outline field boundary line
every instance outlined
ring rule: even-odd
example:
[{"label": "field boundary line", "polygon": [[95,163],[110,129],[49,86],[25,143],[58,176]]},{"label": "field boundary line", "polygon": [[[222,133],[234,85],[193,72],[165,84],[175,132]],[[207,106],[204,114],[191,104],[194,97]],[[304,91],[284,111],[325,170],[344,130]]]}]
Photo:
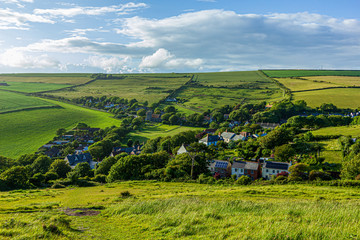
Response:
[{"label": "field boundary line", "polygon": [[259,75],[269,79],[274,82],[277,86],[279,86],[280,90],[281,88],[283,92],[283,99],[285,99],[288,94],[290,100],[292,100],[293,97],[292,92],[289,88],[286,87],[281,83],[275,79],[271,77],[270,77],[263,72],[263,70],[259,70],[257,71]]},{"label": "field boundary line", "polygon": [[342,88],[340,89],[345,89],[349,88],[347,89],[356,88],[360,88],[360,86],[339,86],[337,87],[329,87],[321,88],[311,89],[305,90],[291,91],[294,93],[303,92],[318,91],[322,90],[335,89]]},{"label": "field boundary line", "polygon": [[59,108],[63,108],[63,107],[56,105],[52,106],[44,106],[34,107],[24,108],[12,110],[0,112],[0,114],[15,113],[13,112],[28,111],[34,110],[45,109]]}]

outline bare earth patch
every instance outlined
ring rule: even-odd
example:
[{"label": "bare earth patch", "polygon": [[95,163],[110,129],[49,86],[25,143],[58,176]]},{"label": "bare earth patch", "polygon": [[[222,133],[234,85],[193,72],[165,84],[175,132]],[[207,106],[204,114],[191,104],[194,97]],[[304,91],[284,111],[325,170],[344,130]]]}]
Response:
[{"label": "bare earth patch", "polygon": [[66,215],[71,216],[95,216],[101,213],[100,211],[90,209],[82,208],[68,208],[63,210]]}]

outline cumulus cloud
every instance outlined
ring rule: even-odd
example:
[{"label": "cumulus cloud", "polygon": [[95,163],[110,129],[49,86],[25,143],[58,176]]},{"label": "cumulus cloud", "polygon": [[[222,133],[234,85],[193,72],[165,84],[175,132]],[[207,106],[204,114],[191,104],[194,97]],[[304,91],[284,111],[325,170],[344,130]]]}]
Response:
[{"label": "cumulus cloud", "polygon": [[0,29],[2,30],[13,29],[22,30],[26,30],[30,29],[28,27],[30,22],[35,23],[49,23],[51,24],[56,23],[55,22],[45,17],[34,14],[22,13],[14,11],[8,8],[4,9],[0,9]]},{"label": "cumulus cloud", "polygon": [[130,62],[130,58],[125,58],[121,59],[116,57],[107,57],[95,56],[91,56],[84,62],[86,62],[88,66],[93,67],[100,68],[104,70],[109,73],[112,72],[118,72],[122,73],[123,72],[127,72],[130,68],[126,65]]},{"label": "cumulus cloud", "polygon": [[142,60],[139,66],[141,68],[165,68],[169,69],[188,68],[198,68],[203,64],[203,60],[201,59],[187,59],[177,58],[168,51],[166,49],[160,48],[153,54],[142,58]]},{"label": "cumulus cloud", "polygon": [[8,50],[4,52],[4,53],[0,55],[0,65],[17,68],[27,69],[31,69],[38,68],[36,69],[53,68],[59,68],[60,66],[60,62],[56,60],[51,58],[46,54],[39,55],[35,56],[36,55],[30,55],[23,52],[12,49],[13,50]]},{"label": "cumulus cloud", "polygon": [[101,28],[92,28],[80,29],[66,30],[65,32],[69,33],[73,36],[75,37],[76,36],[81,36],[85,35],[89,32],[109,32],[109,30],[104,30],[103,27],[99,27]]},{"label": "cumulus cloud", "polygon": [[109,13],[115,13],[120,15],[125,14],[127,14],[141,8],[147,7],[148,6],[144,3],[134,3],[130,2],[125,4],[109,6],[105,7],[80,7],[80,6],[68,8],[46,9],[35,9],[34,12],[36,14],[43,15],[47,15],[53,17],[72,17],[80,15],[84,15],[93,16],[101,15]]}]

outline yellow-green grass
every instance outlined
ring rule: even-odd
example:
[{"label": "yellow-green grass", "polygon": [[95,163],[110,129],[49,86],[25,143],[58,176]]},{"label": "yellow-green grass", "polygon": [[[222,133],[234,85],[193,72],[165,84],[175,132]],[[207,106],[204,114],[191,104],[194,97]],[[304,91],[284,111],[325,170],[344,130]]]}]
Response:
[{"label": "yellow-green grass", "polygon": [[257,103],[263,101],[270,102],[274,101],[281,100],[283,96],[282,90],[278,88],[260,89],[251,89],[223,88],[191,87],[192,86],[181,89],[176,96],[188,100],[183,104],[187,107],[200,111],[204,111],[226,105],[234,105],[244,103]]},{"label": "yellow-green grass", "polygon": [[33,74],[28,73],[26,74],[0,74],[0,82],[22,82],[43,83],[63,84],[67,84],[76,85],[85,83],[91,80],[90,76],[92,75],[90,74],[39,74],[41,73]]},{"label": "yellow-green grass", "polygon": [[313,77],[306,77],[306,79],[313,81],[321,81],[327,83],[332,83],[341,86],[360,86],[360,77],[342,76],[315,76]]},{"label": "yellow-green grass", "polygon": [[276,85],[272,81],[265,77],[257,71],[240,71],[238,72],[223,72],[201,73],[196,73],[196,79],[202,84],[208,86],[227,86],[229,87],[243,85],[245,86],[249,84],[258,84],[262,87],[276,88]]},{"label": "yellow-green grass", "polygon": [[324,150],[326,151],[321,152],[321,157],[323,157],[325,159],[324,162],[333,163],[341,164],[342,162],[342,152],[340,151],[330,151]]},{"label": "yellow-green grass", "polygon": [[297,100],[305,100],[310,107],[318,107],[324,103],[331,103],[335,105],[340,108],[350,108],[357,109],[360,105],[360,93],[359,89],[353,88],[338,88],[336,89],[330,89],[318,90],[302,92],[297,92],[293,93],[294,99]]},{"label": "yellow-green grass", "polygon": [[127,138],[130,138],[134,140],[134,141],[138,140],[141,142],[154,138],[159,137],[171,136],[182,132],[191,130],[198,131],[202,130],[205,128],[194,127],[190,127],[175,125],[168,125],[160,123],[156,124],[154,123],[150,123],[145,126],[145,127],[138,131],[130,133]]},{"label": "yellow-green grass", "polygon": [[356,125],[352,125],[348,126],[332,127],[330,127],[322,128],[311,132],[315,135],[342,135],[346,136],[350,135],[353,137],[359,137],[360,135],[360,126]]},{"label": "yellow-green grass", "polygon": [[317,76],[360,76],[360,70],[263,70],[264,73],[270,77],[275,78],[292,77],[296,77]]},{"label": "yellow-green grass", "polygon": [[163,104],[160,104],[160,108],[164,109],[168,106],[174,106],[177,110],[177,112],[188,115],[196,113],[198,113],[198,111],[195,111],[191,109],[186,107],[179,103],[178,104],[173,102],[167,102]]},{"label": "yellow-green grass", "polygon": [[131,99],[134,98],[141,102],[148,101],[150,104],[156,102],[170,94],[170,92],[178,88],[191,79],[180,74],[179,77],[169,77],[166,75],[163,77],[155,75],[140,75],[127,75],[127,77],[123,79],[102,80],[98,80],[89,84],[72,89],[50,93],[55,96],[68,98],[69,99],[78,98],[84,96],[92,96],[97,97],[105,95],[108,96],[117,96],[123,98]]},{"label": "yellow-green grass", "polygon": [[17,111],[25,109],[34,108],[40,108],[56,106],[54,104],[37,98],[16,93],[4,91],[0,91],[0,113],[2,113],[12,111]]},{"label": "yellow-green grass", "polygon": [[[345,188],[298,185],[244,186],[203,185],[187,183],[170,183],[142,181],[132,181],[87,188],[76,188],[35,190],[0,193],[1,208],[0,213],[0,236],[4,239],[174,239],[307,239],[354,239],[360,235],[359,222],[360,210],[359,206],[360,194],[357,188]],[[66,216],[64,211],[69,208],[88,208],[93,206],[104,208],[98,216]],[[61,234],[46,232],[43,226],[48,226],[52,223],[57,226]],[[129,198],[122,198],[120,192],[129,191],[131,195]],[[65,224],[64,219],[70,220],[70,225]]]},{"label": "yellow-green grass", "polygon": [[55,135],[57,129],[62,128],[70,129],[80,122],[86,123],[92,127],[97,127],[102,128],[119,125],[120,121],[113,118],[111,114],[103,112],[88,109],[56,101],[46,100],[51,105],[57,105],[62,108],[45,109],[41,109],[0,114],[0,155],[10,157],[17,157],[23,154],[35,152],[38,148],[52,139]]},{"label": "yellow-green grass", "polygon": [[308,90],[325,88],[334,87],[338,87],[339,85],[333,83],[325,82],[316,82],[309,80],[300,79],[284,78],[276,78],[276,80],[292,91],[301,91]]},{"label": "yellow-green grass", "polygon": [[28,93],[32,93],[39,92],[56,90],[72,86],[73,85],[65,84],[43,83],[29,82],[5,82],[9,85],[8,86],[4,86],[0,85],[0,90],[5,90],[21,92]]}]

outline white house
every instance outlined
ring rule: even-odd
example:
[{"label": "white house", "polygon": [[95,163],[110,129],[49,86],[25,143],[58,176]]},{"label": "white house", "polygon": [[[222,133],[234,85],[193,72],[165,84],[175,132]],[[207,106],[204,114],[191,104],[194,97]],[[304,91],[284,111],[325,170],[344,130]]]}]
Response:
[{"label": "white house", "polygon": [[285,172],[288,173],[290,172],[288,170],[291,165],[291,163],[279,162],[269,161],[265,161],[262,168],[262,177],[265,179],[270,180],[272,175],[276,175],[275,176],[279,173]]}]

